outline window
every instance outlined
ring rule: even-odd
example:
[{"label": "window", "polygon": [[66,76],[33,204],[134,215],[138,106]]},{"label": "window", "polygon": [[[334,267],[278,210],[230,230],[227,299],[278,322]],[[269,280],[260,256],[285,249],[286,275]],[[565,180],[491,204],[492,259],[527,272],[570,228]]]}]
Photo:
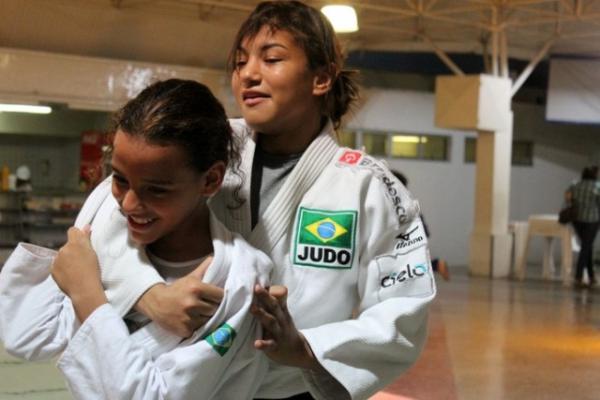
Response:
[{"label": "window", "polygon": [[393,157],[418,158],[419,154],[419,145],[421,141],[421,137],[417,136],[397,135],[392,135],[391,154],[389,154]]},{"label": "window", "polygon": [[388,136],[387,134],[371,133],[364,133],[363,136],[363,145],[367,153],[372,155],[381,156],[387,156],[387,144]]},{"label": "window", "polygon": [[448,152],[450,141],[449,136],[428,135],[392,133],[373,131],[355,134],[351,132],[343,132],[340,136],[341,143],[349,147],[354,147],[358,145],[362,148],[369,154],[382,157],[390,157],[431,160],[440,160],[445,161],[449,159]]},{"label": "window", "polygon": [[[529,141],[514,141],[512,144],[512,157],[511,164],[519,166],[533,166],[533,143]],[[465,138],[464,159],[464,163],[472,163],[476,162],[476,138]]]},{"label": "window", "polygon": [[533,166],[533,143],[528,141],[514,141],[512,145],[512,165],[527,166]]},{"label": "window", "polygon": [[474,163],[476,160],[476,138],[467,137],[466,139],[465,137],[464,158],[464,162],[467,163]]},{"label": "window", "polygon": [[430,160],[448,160],[449,137],[445,136],[423,135],[391,134],[391,148],[390,157],[410,158]]},{"label": "window", "polygon": [[339,142],[341,146],[355,149],[356,147],[356,135],[354,132],[348,131],[340,131],[338,135]]},{"label": "window", "polygon": [[449,137],[443,136],[421,136],[421,158],[428,160],[448,160],[448,150],[450,141]]}]

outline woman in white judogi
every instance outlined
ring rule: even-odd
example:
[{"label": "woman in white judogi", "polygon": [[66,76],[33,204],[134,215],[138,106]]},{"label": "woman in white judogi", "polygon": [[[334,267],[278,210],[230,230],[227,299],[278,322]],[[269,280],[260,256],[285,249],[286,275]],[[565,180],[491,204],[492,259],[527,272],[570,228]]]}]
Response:
[{"label": "woman in white judogi", "polygon": [[[417,359],[426,340],[428,307],[436,294],[426,237],[419,216],[419,205],[383,164],[360,151],[340,148],[335,139],[335,129],[357,95],[357,88],[348,71],[343,71],[343,60],[338,42],[330,25],[318,10],[297,1],[274,1],[259,4],[242,25],[235,39],[230,58],[233,92],[244,119],[231,122],[243,145],[241,170],[248,176],[241,187],[239,177],[232,175],[226,177],[222,191],[211,200],[210,207],[229,229],[240,234],[273,260],[272,288],[258,287],[255,291],[256,307],[251,308],[264,327],[264,336],[254,344],[270,358],[269,373],[256,394],[257,398],[282,399],[292,396],[296,399],[366,399],[405,372]],[[168,304],[162,299],[185,294],[161,286],[141,287],[123,294],[134,301],[154,319],[177,330],[181,323],[175,316],[181,310]],[[106,271],[112,278],[129,282],[126,287],[136,286],[136,276],[125,268]],[[228,206],[237,194],[248,201],[233,210]],[[151,281],[152,270],[145,273]]]},{"label": "woman in white judogi", "polygon": [[[208,210],[206,200],[218,191],[233,149],[231,131],[222,107],[206,87],[193,81],[169,80],[151,85],[121,110],[116,119],[117,127],[112,156],[113,176],[100,184],[90,196],[78,218],[77,227],[91,221],[91,242],[85,233],[73,228],[69,231],[69,243],[58,252],[23,243],[12,254],[0,274],[0,337],[11,354],[31,360],[47,359],[63,352],[58,364],[74,397],[80,399],[251,399],[267,370],[266,360],[252,346],[261,328],[248,311],[255,283],[265,285],[271,268],[270,260],[227,229]],[[205,314],[206,324],[185,340],[164,330],[140,314],[131,311],[131,304],[119,297],[117,288],[122,284],[104,276],[102,282],[95,263],[103,270],[125,268],[140,271],[138,285],[148,285],[143,270],[151,270],[168,282],[185,276],[204,292],[203,302],[194,311]],[[78,251],[79,246],[91,246],[96,250],[97,259],[81,259],[95,253]],[[211,253],[209,268],[197,268]]]}]

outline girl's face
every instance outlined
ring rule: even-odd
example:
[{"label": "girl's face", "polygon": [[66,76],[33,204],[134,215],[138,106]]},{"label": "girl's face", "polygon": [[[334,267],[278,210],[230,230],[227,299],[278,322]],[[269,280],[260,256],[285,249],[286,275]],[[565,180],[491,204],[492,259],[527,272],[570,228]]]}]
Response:
[{"label": "girl's face", "polygon": [[131,238],[139,244],[146,245],[157,242],[168,243],[193,235],[194,230],[202,227],[202,216],[206,209],[205,201],[206,195],[204,187],[205,175],[195,171],[186,163],[188,155],[177,145],[163,146],[149,143],[141,137],[132,136],[119,130],[115,135],[112,161],[113,175],[112,192],[128,221],[128,226]]},{"label": "girl's face", "polygon": [[244,39],[236,55],[236,69],[232,75],[232,89],[245,120],[255,130],[266,135],[281,135],[291,147],[296,140],[304,142],[313,138],[315,134],[313,124],[317,123],[317,133],[321,115],[319,97],[329,89],[322,92],[321,76],[316,72],[310,70],[305,52],[295,41],[292,35],[284,30],[273,31],[265,25],[255,37]]}]

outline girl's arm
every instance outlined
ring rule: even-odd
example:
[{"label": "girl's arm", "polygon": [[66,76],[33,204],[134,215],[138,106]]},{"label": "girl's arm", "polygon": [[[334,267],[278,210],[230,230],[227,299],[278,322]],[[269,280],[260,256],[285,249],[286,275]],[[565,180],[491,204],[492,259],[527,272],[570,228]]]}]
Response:
[{"label": "girl's arm", "polygon": [[74,334],[79,324],[75,318],[71,302],[60,290],[50,275],[50,268],[56,252],[48,249],[30,244],[20,243],[6,262],[0,274],[0,336],[7,351],[14,356],[30,360],[40,360],[52,358],[64,350],[70,337]]}]

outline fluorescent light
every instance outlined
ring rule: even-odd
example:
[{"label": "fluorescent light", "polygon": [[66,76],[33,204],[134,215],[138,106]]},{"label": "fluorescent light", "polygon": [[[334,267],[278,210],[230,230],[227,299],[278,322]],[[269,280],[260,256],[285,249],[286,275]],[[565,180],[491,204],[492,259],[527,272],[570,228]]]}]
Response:
[{"label": "fluorescent light", "polygon": [[425,137],[413,136],[404,136],[401,135],[397,136],[393,136],[392,138],[393,142],[398,143],[427,143],[427,138]]},{"label": "fluorescent light", "polygon": [[328,18],[336,32],[343,33],[354,32],[358,31],[358,25],[356,12],[352,6],[344,5],[326,5],[320,11]]},{"label": "fluorescent light", "polygon": [[44,114],[48,114],[52,112],[52,108],[48,106],[31,105],[15,104],[0,104],[0,112],[6,112],[25,113]]}]

